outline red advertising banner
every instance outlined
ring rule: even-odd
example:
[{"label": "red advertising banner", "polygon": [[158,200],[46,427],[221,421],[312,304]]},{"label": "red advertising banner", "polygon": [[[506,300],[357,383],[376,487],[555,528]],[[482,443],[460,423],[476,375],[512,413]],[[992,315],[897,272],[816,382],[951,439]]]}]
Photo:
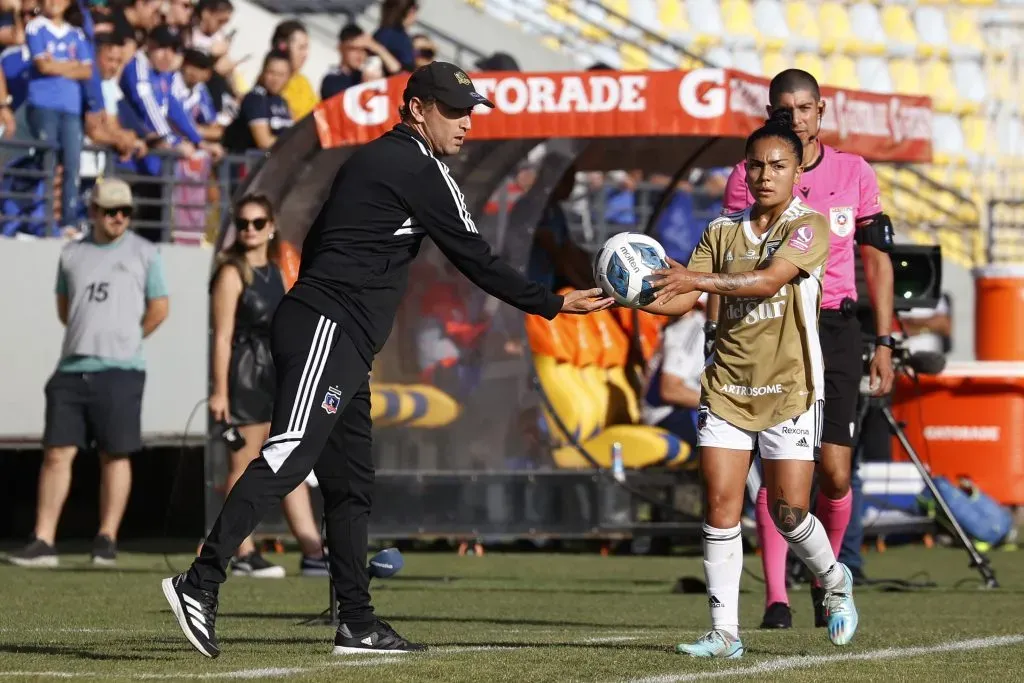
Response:
[{"label": "red advertising banner", "polygon": [[[470,140],[677,136],[714,137],[745,137],[764,122],[769,80],[730,70],[707,68],[688,71],[603,71],[543,73],[495,72],[470,74],[477,90],[495,102],[496,108],[476,107]],[[874,161],[931,162],[932,153],[932,112],[930,98],[871,93],[825,87],[822,94],[827,103],[821,133],[824,142]],[[314,114],[322,148],[361,144],[377,137],[396,124],[407,74],[354,86],[318,106]]]}]

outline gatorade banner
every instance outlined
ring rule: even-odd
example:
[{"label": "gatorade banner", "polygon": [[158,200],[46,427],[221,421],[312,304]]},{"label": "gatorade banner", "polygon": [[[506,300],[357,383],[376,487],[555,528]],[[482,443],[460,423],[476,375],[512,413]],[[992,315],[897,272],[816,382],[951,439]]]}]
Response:
[{"label": "gatorade banner", "polygon": [[[671,137],[744,138],[765,121],[769,80],[732,70],[708,68],[689,71],[605,71],[545,73],[494,72],[470,74],[477,89],[497,105],[494,110],[479,105],[474,112],[470,142],[513,139]],[[822,123],[822,140],[840,149],[862,155],[869,160],[914,163],[930,163],[932,155],[932,111],[930,98],[864,92],[824,87],[821,92],[827,106]],[[396,124],[407,74],[358,85],[318,105],[314,115],[322,148],[358,145],[374,139]]]}]

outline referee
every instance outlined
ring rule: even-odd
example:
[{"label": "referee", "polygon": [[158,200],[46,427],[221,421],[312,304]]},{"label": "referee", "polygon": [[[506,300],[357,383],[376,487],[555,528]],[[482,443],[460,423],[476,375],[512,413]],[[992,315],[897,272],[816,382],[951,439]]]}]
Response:
[{"label": "referee", "polygon": [[314,471],[323,494],[330,569],[340,605],[334,654],[380,651],[403,652],[426,649],[410,642],[374,614],[370,601],[366,556],[374,477],[371,443],[369,372],[373,358],[385,343],[407,283],[408,269],[428,234],[460,271],[486,292],[523,311],[550,319],[561,313],[589,313],[613,304],[596,289],[571,291],[563,298],[528,280],[495,257],[474,224],[458,186],[440,157],[458,154],[471,128],[471,112],[476,105],[495,106],[475,90],[469,77],[452,63],[434,62],[413,72],[404,91],[399,124],[377,139],[359,148],[337,172],[331,191],[303,244],[299,278],[276,310],[271,343],[278,384],[269,439],[231,491],[201,551],[186,573],[162,581],[163,592],[188,642],[209,658],[220,654],[214,627],[220,588],[234,549],[253,531],[266,512]]}]

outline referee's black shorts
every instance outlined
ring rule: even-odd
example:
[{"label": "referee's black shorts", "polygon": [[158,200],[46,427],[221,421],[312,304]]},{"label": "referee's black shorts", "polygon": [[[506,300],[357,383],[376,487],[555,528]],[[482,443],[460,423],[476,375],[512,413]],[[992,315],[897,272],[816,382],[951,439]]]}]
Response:
[{"label": "referee's black shorts", "polygon": [[861,327],[856,317],[848,317],[836,310],[820,310],[819,334],[824,364],[825,399],[824,410],[824,421],[821,439],[822,443],[850,446],[854,444],[856,412],[863,369]]}]

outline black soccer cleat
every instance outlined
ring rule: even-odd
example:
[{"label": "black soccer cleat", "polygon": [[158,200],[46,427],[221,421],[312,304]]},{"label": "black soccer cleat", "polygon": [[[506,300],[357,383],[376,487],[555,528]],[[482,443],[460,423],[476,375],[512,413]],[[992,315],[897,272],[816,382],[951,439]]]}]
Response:
[{"label": "black soccer cleat", "polygon": [[824,628],[828,627],[828,620],[824,604],[825,590],[819,586],[811,585],[811,597],[813,604],[815,628]]},{"label": "black soccer cleat", "polygon": [[760,628],[763,629],[788,629],[792,628],[792,613],[789,605],[781,602],[774,602],[766,608]]},{"label": "black soccer cleat", "polygon": [[346,624],[341,624],[337,631],[334,643],[333,654],[338,655],[368,653],[373,652],[396,653],[416,652],[427,650],[427,645],[412,643],[401,636],[386,622],[378,618],[371,628],[363,632],[353,634]]},{"label": "black soccer cleat", "polygon": [[218,602],[216,593],[192,587],[187,581],[186,573],[162,580],[163,592],[180,627],[189,642],[202,654],[215,659],[220,653],[215,631],[215,624]]}]

